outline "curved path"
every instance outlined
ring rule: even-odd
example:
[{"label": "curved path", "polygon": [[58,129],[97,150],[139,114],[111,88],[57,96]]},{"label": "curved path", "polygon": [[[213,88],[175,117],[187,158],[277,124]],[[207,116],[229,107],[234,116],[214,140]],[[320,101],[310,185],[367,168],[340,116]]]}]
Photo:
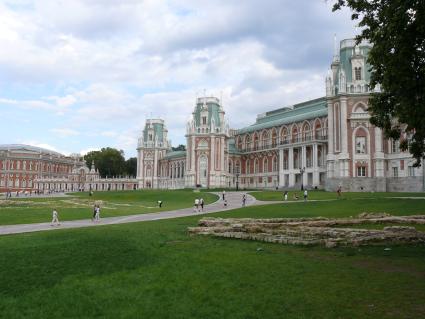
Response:
[{"label": "curved path", "polygon": [[[142,214],[125,216],[102,218],[100,222],[94,223],[91,219],[70,221],[61,222],[60,226],[53,226],[49,223],[36,223],[30,224],[8,225],[0,226],[0,235],[13,234],[41,231],[60,229],[64,229],[88,227],[92,227],[102,225],[106,225],[127,223],[158,220],[200,215],[240,208],[242,204],[242,192],[229,192],[225,194],[228,204],[225,208],[223,202],[221,199],[211,204],[205,206],[203,212],[194,212],[194,207],[176,210]],[[269,201],[265,202],[256,200],[252,195],[246,194],[247,196],[246,206],[271,204],[276,203],[282,203],[279,201]],[[220,197],[222,193],[215,193]]]}]

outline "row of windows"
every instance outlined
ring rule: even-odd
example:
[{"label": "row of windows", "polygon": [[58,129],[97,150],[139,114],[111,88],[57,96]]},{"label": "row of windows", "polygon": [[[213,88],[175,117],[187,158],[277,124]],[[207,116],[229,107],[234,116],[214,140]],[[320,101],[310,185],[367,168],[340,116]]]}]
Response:
[{"label": "row of windows", "polygon": [[41,164],[44,171],[62,172],[67,173],[65,172],[70,172],[70,167],[68,166],[64,166],[48,164],[42,164],[24,161],[14,161],[10,160],[8,166],[6,161],[0,161],[0,166],[2,170],[8,169],[37,171],[40,167]]},{"label": "row of windows", "polygon": [[280,129],[274,128],[260,132],[260,131],[244,135],[240,135],[236,137],[236,145],[238,149],[249,149],[252,147],[256,148],[265,145],[274,147],[278,144],[285,144],[289,142],[293,143],[303,141],[308,141],[314,139],[320,139],[327,136],[326,120],[324,126],[318,118],[313,124],[306,122],[299,124],[294,123],[291,127],[282,126]]},{"label": "row of windows", "polygon": [[[355,176],[360,177],[366,177],[366,166],[358,166],[356,171],[357,175]],[[412,166],[408,166],[408,176],[411,177],[415,177],[415,168]],[[392,176],[395,177],[399,177],[399,171],[398,167],[392,167]]]}]

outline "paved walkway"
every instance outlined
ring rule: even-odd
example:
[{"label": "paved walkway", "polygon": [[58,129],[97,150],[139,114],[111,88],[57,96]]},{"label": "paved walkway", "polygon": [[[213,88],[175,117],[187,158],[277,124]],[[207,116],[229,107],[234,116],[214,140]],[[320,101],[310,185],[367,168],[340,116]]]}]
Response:
[{"label": "paved walkway", "polygon": [[[194,212],[194,207],[169,211],[152,213],[115,217],[101,218],[100,222],[94,223],[91,219],[83,220],[67,221],[61,222],[61,226],[51,226],[50,223],[41,223],[25,224],[0,226],[0,235],[14,234],[21,233],[41,231],[60,229],[64,229],[88,227],[92,227],[102,225],[120,224],[127,223],[158,220],[200,215],[240,208],[242,203],[242,192],[227,192],[226,196],[228,204],[226,209],[221,199],[211,204],[205,206],[203,212]],[[246,206],[271,204],[278,203],[283,203],[279,201],[269,201],[265,202],[256,200],[253,196],[247,194]],[[216,193],[221,198],[221,193]]]}]

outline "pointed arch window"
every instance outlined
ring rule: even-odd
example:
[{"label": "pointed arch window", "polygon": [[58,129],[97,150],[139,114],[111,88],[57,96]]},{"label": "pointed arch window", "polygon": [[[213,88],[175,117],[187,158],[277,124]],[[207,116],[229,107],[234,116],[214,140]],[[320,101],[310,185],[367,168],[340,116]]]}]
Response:
[{"label": "pointed arch window", "polygon": [[361,80],[361,67],[355,67],[355,78],[356,82],[357,80]]}]

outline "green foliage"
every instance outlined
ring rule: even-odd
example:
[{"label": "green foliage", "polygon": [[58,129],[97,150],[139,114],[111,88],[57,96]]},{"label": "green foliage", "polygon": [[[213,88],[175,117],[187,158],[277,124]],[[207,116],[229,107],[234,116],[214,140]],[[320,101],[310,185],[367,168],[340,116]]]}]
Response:
[{"label": "green foliage", "polygon": [[95,165],[95,166],[99,171],[101,177],[113,177],[127,175],[126,166],[126,162],[124,156],[124,151],[108,147],[107,148],[103,148],[99,151],[92,151],[86,154],[84,158],[88,167],[91,167],[93,160]]},{"label": "green foliage", "polygon": [[186,149],[185,145],[181,144],[176,147],[172,147],[172,151],[185,151]]},{"label": "green foliage", "polygon": [[134,176],[134,178],[137,174],[137,158],[135,157],[133,157],[126,160],[125,165],[125,170],[127,175],[130,176]]},{"label": "green foliage", "polygon": [[405,142],[401,143],[401,149],[410,151],[416,159],[416,166],[420,165],[420,161],[425,151],[425,123],[423,119],[425,112],[425,0],[338,0],[335,4],[333,10],[338,10],[345,5],[353,11],[352,20],[360,20],[359,25],[363,30],[357,38],[358,42],[365,39],[374,45],[369,54],[368,61],[372,68],[371,73],[371,88],[380,84],[382,92],[373,94],[370,100],[371,123],[383,129],[386,137],[397,139],[412,139],[409,143]]}]

